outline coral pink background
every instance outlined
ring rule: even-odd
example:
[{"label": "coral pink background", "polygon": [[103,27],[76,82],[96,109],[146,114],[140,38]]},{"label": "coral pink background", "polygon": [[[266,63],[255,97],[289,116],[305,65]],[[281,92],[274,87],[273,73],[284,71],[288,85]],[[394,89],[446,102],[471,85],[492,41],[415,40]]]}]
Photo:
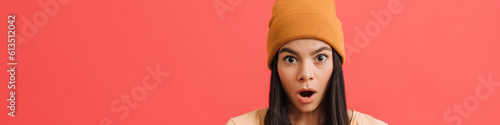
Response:
[{"label": "coral pink background", "polygon": [[[7,15],[16,14],[16,55],[18,64],[16,74],[16,118],[8,116],[8,82],[6,42],[1,42],[4,53],[0,54],[1,61],[0,98],[0,125],[56,124],[95,125],[107,123],[128,125],[151,124],[225,124],[230,118],[267,106],[270,72],[266,66],[266,38],[273,0],[200,0],[196,1],[152,0],[135,1],[113,0],[104,1],[98,0],[3,0],[0,4],[1,31],[0,36],[4,41],[7,36]],[[472,1],[468,0],[337,0],[337,13],[343,25],[348,62],[344,66],[348,108],[369,114],[392,125],[444,125],[467,124],[500,125],[500,85],[500,45],[499,41],[500,17],[499,0]],[[156,66],[169,76],[163,76],[154,89],[147,90],[145,95],[137,95],[138,90],[142,90],[144,78],[149,78],[150,84],[155,82],[148,69],[156,70]],[[122,96],[129,97],[134,106],[121,102]],[[139,101],[130,97],[131,93],[141,97]],[[478,100],[477,87],[480,95],[489,95]],[[455,111],[456,106],[461,107],[462,113]],[[488,81],[492,85],[486,86],[481,82]],[[218,12],[214,5],[223,9]],[[128,109],[129,113],[125,114],[123,109]]]}]

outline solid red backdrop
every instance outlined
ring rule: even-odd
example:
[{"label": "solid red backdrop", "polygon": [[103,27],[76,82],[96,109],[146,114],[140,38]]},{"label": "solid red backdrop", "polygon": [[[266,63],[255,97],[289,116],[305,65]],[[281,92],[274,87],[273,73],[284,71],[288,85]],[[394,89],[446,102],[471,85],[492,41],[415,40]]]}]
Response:
[{"label": "solid red backdrop", "polygon": [[[258,0],[221,0],[171,1],[151,0],[145,1],[51,0],[17,1],[12,0],[0,2],[0,12],[3,19],[1,38],[7,38],[7,15],[16,14],[16,56],[18,64],[16,74],[16,118],[8,116],[9,106],[8,72],[2,72],[0,94],[5,102],[0,103],[0,125],[51,124],[97,125],[101,123],[124,124],[224,124],[232,117],[267,106],[270,72],[266,66],[266,38],[271,11],[274,1]],[[337,0],[337,14],[343,24],[348,62],[344,66],[348,108],[369,114],[390,124],[401,125],[440,124],[477,124],[488,125],[499,124],[500,86],[500,69],[498,33],[500,17],[499,1],[491,0],[480,1],[432,0],[381,0],[373,1],[351,0]],[[8,70],[8,53],[2,53],[1,58],[3,71]],[[2,42],[5,51],[8,42]]]}]

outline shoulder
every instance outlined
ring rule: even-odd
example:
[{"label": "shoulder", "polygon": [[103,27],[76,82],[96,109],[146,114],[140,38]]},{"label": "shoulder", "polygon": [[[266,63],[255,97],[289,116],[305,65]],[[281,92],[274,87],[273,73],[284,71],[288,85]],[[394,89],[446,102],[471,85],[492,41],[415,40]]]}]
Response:
[{"label": "shoulder", "polygon": [[350,120],[350,125],[388,125],[388,124],[369,115],[365,114],[362,113],[354,110],[352,110],[352,114]]},{"label": "shoulder", "polygon": [[255,110],[239,116],[231,118],[226,124],[227,125],[263,125],[265,116],[267,112],[268,108],[266,106],[266,108]]}]

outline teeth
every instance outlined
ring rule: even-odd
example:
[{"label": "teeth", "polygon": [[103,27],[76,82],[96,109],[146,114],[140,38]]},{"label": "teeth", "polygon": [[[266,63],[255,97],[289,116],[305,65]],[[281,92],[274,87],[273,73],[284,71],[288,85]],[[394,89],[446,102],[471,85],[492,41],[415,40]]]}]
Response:
[{"label": "teeth", "polygon": [[300,95],[303,97],[309,97],[313,94],[315,93],[311,91],[302,91],[304,92],[300,92]]}]

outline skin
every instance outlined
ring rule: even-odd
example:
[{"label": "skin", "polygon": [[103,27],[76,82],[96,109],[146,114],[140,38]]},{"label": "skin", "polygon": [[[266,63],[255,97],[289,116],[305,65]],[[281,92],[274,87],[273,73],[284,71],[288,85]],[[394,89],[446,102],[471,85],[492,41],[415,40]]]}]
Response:
[{"label": "skin", "polygon": [[[282,85],[288,97],[287,104],[288,105],[289,118],[292,124],[299,125],[323,124],[324,120],[324,103],[321,103],[325,95],[327,87],[329,87],[328,82],[333,71],[334,66],[333,63],[333,59],[332,48],[326,43],[322,41],[314,39],[299,39],[288,42],[279,49],[278,58],[279,58],[277,68]],[[312,102],[310,103],[302,103],[297,96],[297,91],[304,88],[306,89],[310,88],[315,89],[317,92]],[[351,117],[351,112],[353,111],[348,110],[349,117]]]}]

